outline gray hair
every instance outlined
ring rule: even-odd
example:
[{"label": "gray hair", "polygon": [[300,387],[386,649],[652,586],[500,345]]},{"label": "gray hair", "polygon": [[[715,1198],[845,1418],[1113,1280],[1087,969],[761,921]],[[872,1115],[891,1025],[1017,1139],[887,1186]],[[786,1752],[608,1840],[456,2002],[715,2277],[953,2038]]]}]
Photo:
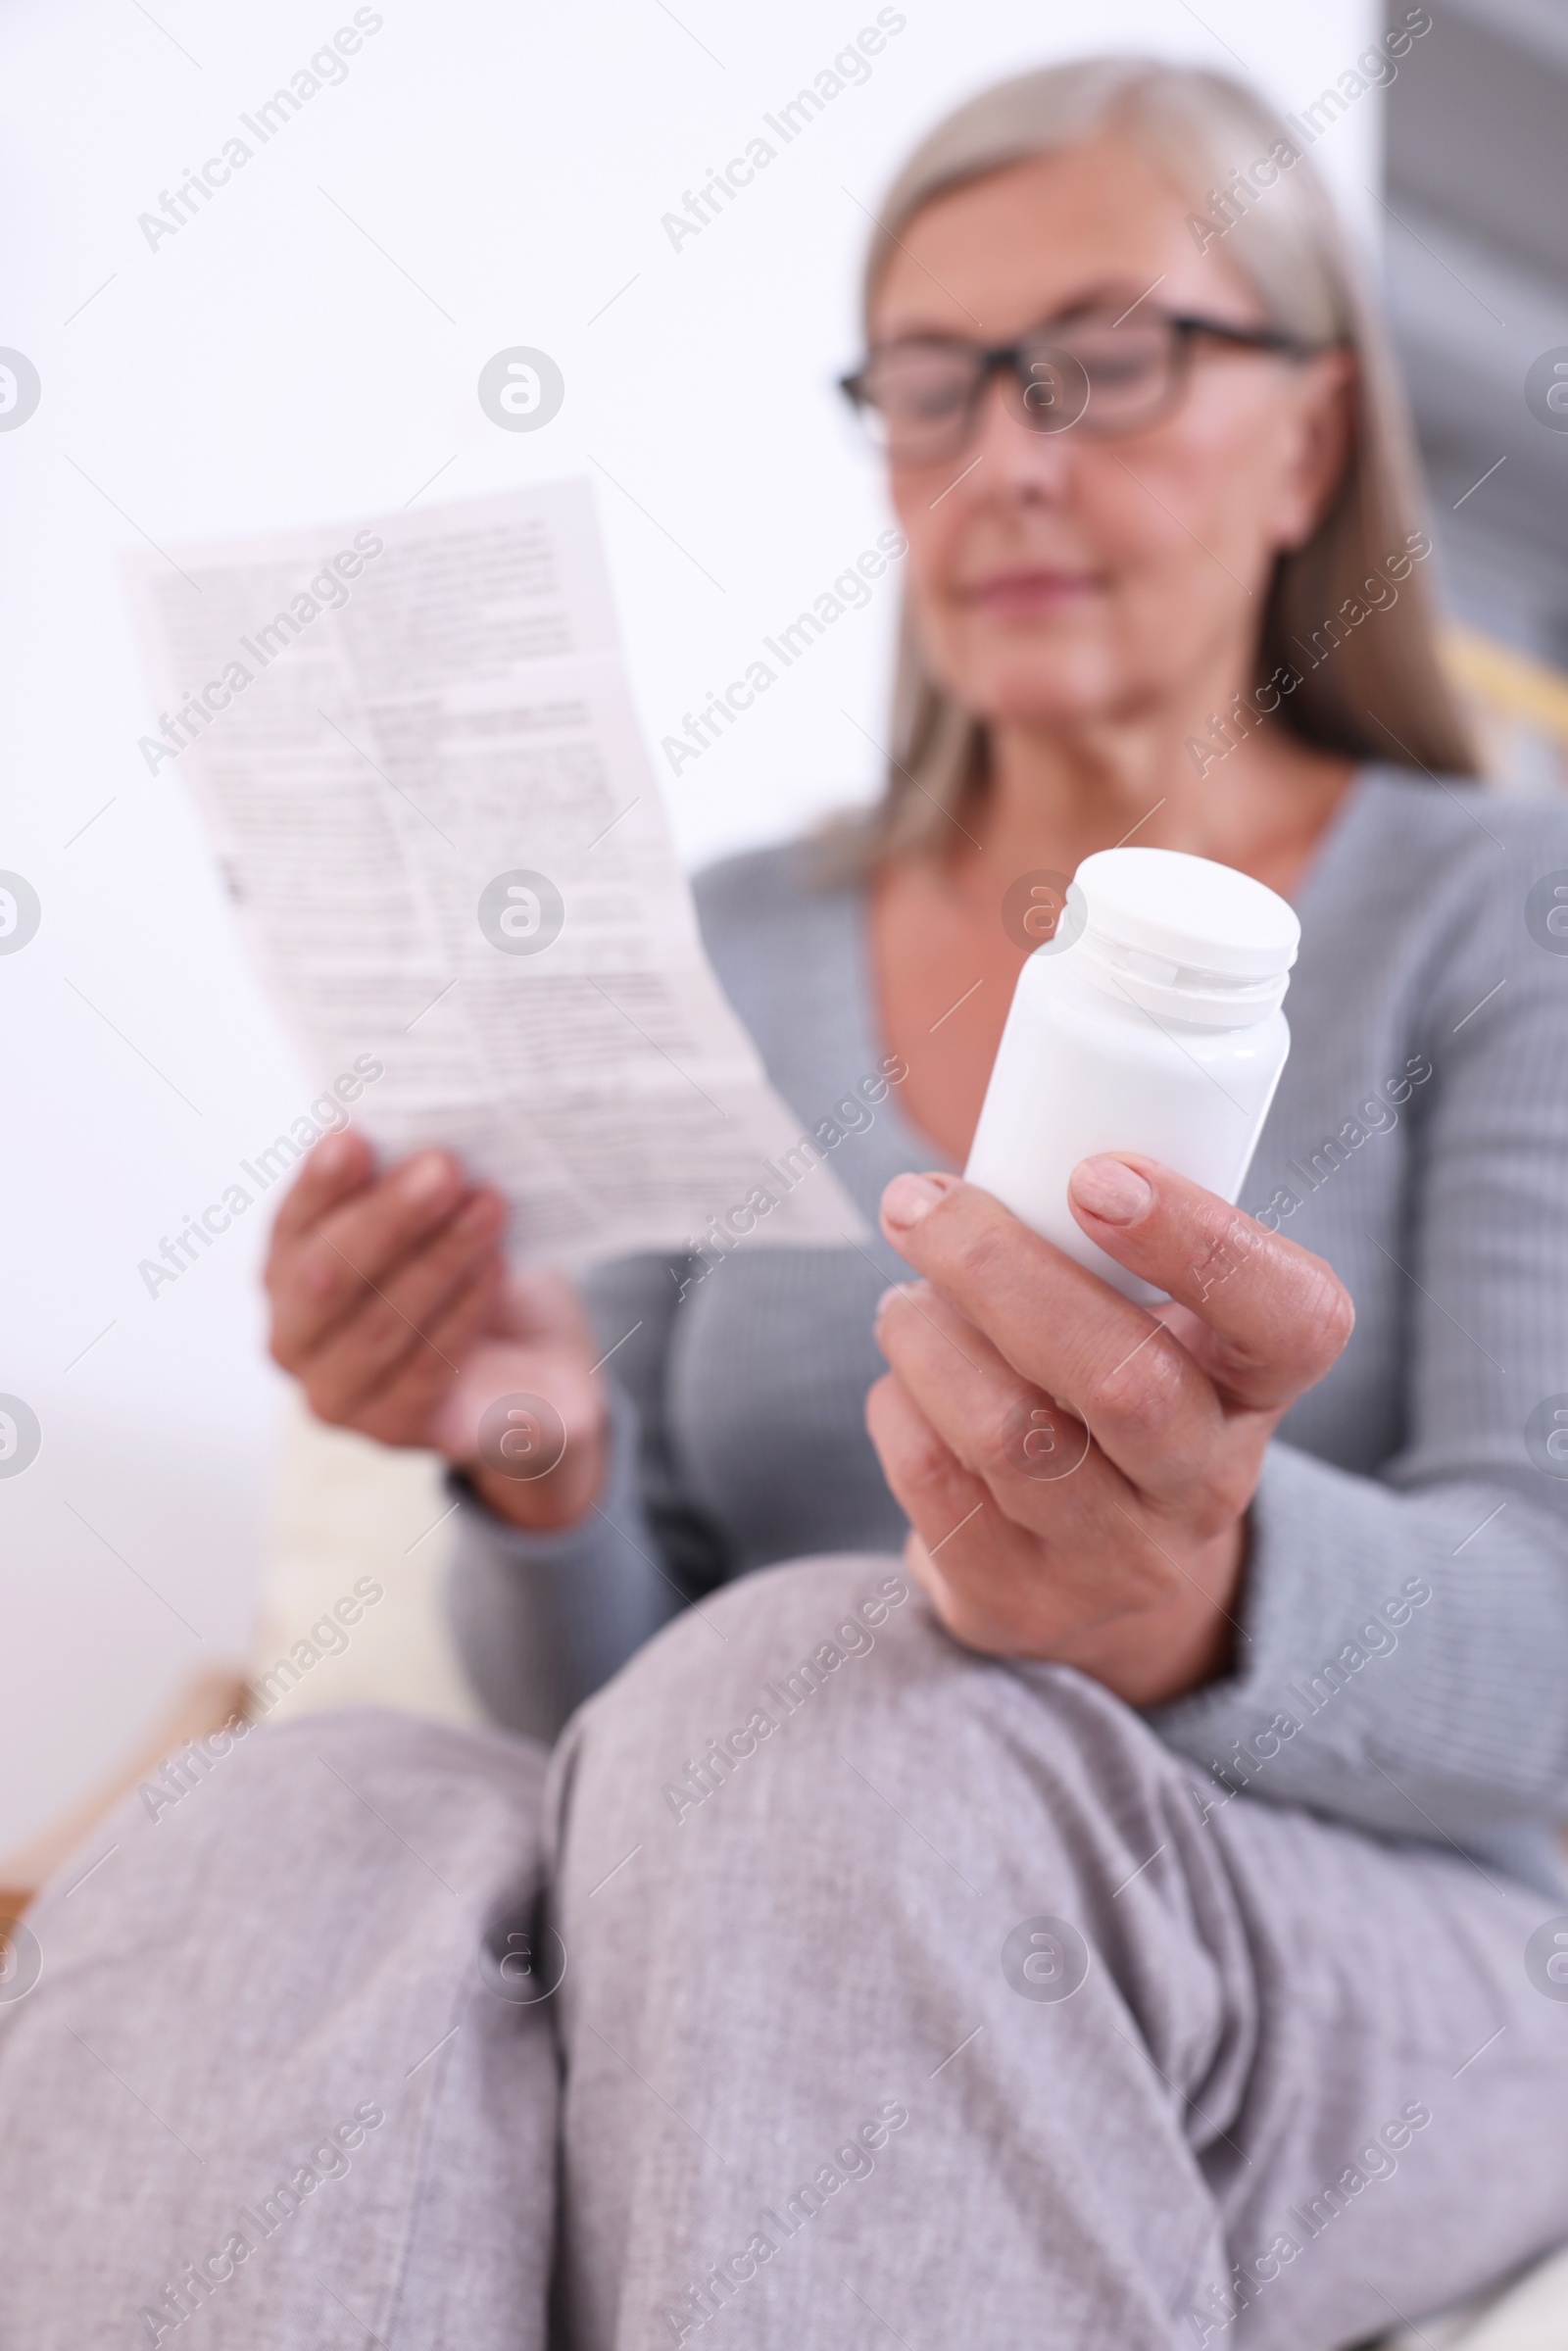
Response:
[{"label": "gray hair", "polygon": [[[1300,681],[1280,706],[1281,718],[1300,740],[1329,753],[1455,775],[1479,772],[1470,732],[1439,658],[1434,606],[1421,575],[1411,573],[1374,627],[1352,628],[1322,667],[1302,666],[1295,652],[1420,530],[1425,511],[1414,439],[1390,345],[1332,200],[1283,121],[1247,86],[1223,74],[1150,59],[1105,56],[1041,70],[988,88],[941,122],[916,148],[883,200],[864,265],[862,306],[867,335],[881,276],[911,216],[935,198],[991,172],[1113,132],[1132,138],[1232,253],[1277,326],[1306,341],[1345,343],[1357,360],[1355,435],[1345,477],[1311,538],[1276,561],[1258,644],[1261,676],[1287,666]],[[922,659],[906,601],[900,623],[889,767],[882,800],[858,834],[858,864],[932,847],[952,817],[985,786],[988,754],[984,727],[936,683]],[[1260,195],[1244,171],[1283,149],[1292,159]]]}]

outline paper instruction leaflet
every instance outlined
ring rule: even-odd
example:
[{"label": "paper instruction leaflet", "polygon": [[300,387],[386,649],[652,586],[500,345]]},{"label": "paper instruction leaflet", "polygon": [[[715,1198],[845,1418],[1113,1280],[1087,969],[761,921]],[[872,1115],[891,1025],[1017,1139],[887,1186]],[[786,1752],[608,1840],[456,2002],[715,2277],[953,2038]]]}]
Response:
[{"label": "paper instruction leaflet", "polygon": [[143,759],[160,776],[173,766],[196,794],[232,902],[268,989],[317,1086],[368,1053],[385,1069],[351,1113],[386,1156],[440,1143],[511,1200],[509,1247],[516,1263],[688,1249],[716,1229],[723,1239],[832,1246],[865,1238],[864,1222],[795,1114],[780,1101],[709,965],[631,706],[589,486],[575,480],[352,523],[136,560],[131,568],[138,624],[160,695],[158,729],[142,737]]}]

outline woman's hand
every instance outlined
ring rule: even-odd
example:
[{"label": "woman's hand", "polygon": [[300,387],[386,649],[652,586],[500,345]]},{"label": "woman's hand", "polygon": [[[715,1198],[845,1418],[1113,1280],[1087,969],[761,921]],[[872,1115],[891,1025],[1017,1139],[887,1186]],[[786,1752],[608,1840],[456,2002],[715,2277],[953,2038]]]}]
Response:
[{"label": "woman's hand", "polygon": [[570,1525],[592,1505],[604,1481],[606,1434],[603,1393],[591,1376],[596,1350],[575,1291],[560,1274],[508,1277],[497,1246],[507,1211],[495,1192],[470,1188],[448,1153],[425,1151],[379,1177],[364,1138],[340,1131],[312,1150],[275,1219],[265,1275],[272,1314],[270,1346],[275,1361],[298,1378],[314,1414],[391,1445],[432,1447],[465,1469],[489,1507],[515,1525],[541,1532]]},{"label": "woman's hand", "polygon": [[1077,1223],[1109,1256],[1170,1295],[1171,1303],[1147,1313],[1018,1222],[990,1194],[948,1175],[897,1177],[882,1196],[883,1232],[922,1278],[884,1295],[875,1335],[892,1369],[869,1391],[866,1421],[893,1492],[911,1522],[906,1562],[954,1637],[983,1653],[1071,1663],[1137,1706],[1169,1701],[1226,1671],[1232,1654],[1249,1507],[1268,1439],[1287,1406],[1330,1369],[1353,1327],[1351,1300],[1327,1264],[1152,1160],[1131,1155],[1082,1161],[1068,1192]]}]

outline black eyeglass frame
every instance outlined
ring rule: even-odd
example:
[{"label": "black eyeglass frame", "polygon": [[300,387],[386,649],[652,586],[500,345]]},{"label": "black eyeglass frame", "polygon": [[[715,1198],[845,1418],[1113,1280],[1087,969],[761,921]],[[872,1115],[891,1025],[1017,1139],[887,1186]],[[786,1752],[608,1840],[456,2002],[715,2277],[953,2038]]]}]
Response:
[{"label": "black eyeglass frame", "polygon": [[[1096,315],[1087,311],[1058,318],[1009,344],[987,346],[959,337],[931,334],[900,338],[880,349],[912,348],[960,352],[977,364],[972,389],[954,444],[927,462],[943,462],[962,448],[973,434],[978,412],[993,378],[1009,371],[1018,382],[1024,401],[1036,382],[1031,365],[1057,340]],[[1275,327],[1249,327],[1197,315],[1157,312],[1152,316],[1176,334],[1175,356],[1167,392],[1159,405],[1130,424],[1111,427],[1107,437],[1143,429],[1168,416],[1186,386],[1194,341],[1201,335],[1240,349],[1252,349],[1302,361],[1334,346],[1330,342],[1310,341]],[[837,387],[859,417],[874,407],[865,390],[865,372],[877,353],[874,348],[858,367],[838,379]],[[1086,409],[1068,429],[1087,428],[1092,438],[1097,433]]]}]

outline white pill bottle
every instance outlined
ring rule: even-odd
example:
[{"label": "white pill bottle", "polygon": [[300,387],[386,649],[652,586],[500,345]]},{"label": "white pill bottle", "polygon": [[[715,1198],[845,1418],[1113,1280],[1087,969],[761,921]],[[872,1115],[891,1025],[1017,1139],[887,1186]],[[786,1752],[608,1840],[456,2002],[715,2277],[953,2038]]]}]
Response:
[{"label": "white pill bottle", "polygon": [[1020,972],[965,1171],[1027,1225],[1138,1303],[1156,1304],[1165,1295],[1131,1275],[1086,1237],[1067,1206],[1067,1179],[1079,1159],[1103,1151],[1151,1155],[1234,1204],[1289,1052],[1290,1036],[1282,1005],[1299,942],[1299,924],[1290,905],[1263,884],[1226,865],[1176,852],[1133,847],[1100,852],[1081,862],[1052,939],[1035,951]]}]

